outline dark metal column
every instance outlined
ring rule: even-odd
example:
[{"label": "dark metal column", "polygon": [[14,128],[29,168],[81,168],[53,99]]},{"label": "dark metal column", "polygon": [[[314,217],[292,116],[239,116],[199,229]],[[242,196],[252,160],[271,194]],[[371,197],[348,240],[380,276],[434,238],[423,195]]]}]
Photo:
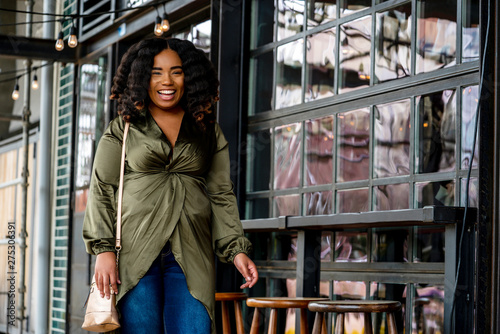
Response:
[{"label": "dark metal column", "polygon": [[[499,303],[500,271],[499,232],[499,161],[499,117],[498,110],[499,92],[498,88],[499,76],[499,23],[497,19],[499,12],[497,0],[481,0],[480,4],[481,12],[480,22],[481,30],[481,55],[484,59],[484,64],[481,60],[481,66],[485,69],[484,80],[481,84],[479,131],[479,148],[480,152],[479,171],[479,205],[477,238],[478,242],[477,251],[477,288],[476,333],[500,333],[500,328],[498,320],[500,316]],[[483,50],[486,43],[488,50]],[[489,22],[489,32],[486,31]]]}]

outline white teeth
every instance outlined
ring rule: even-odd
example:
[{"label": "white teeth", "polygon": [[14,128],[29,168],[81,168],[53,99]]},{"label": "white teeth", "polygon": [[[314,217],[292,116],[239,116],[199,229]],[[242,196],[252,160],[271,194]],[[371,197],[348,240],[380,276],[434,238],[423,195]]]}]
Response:
[{"label": "white teeth", "polygon": [[158,91],[158,93],[163,94],[168,94],[166,95],[170,94],[174,94],[175,92],[175,90],[162,90]]}]

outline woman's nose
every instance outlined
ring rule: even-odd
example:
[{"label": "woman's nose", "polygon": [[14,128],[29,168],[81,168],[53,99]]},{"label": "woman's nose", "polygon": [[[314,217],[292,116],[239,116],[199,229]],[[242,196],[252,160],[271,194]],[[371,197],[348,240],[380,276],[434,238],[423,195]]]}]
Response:
[{"label": "woman's nose", "polygon": [[167,74],[162,77],[162,84],[164,84],[168,85],[172,83],[173,81],[170,76],[171,75]]}]

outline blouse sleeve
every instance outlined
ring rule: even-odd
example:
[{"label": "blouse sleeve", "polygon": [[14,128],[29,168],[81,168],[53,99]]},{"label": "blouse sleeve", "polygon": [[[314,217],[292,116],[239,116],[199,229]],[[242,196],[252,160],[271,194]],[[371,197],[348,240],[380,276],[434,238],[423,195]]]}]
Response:
[{"label": "blouse sleeve", "polygon": [[235,256],[240,253],[250,254],[252,246],[250,242],[243,234],[243,230],[239,215],[236,198],[233,191],[233,185],[230,178],[230,164],[228,148],[228,144],[218,124],[215,126],[217,144],[216,151],[213,157],[211,167],[207,177],[207,190],[211,202],[212,216],[212,240],[215,253],[222,262],[232,262]]},{"label": "blouse sleeve", "polygon": [[96,255],[103,252],[111,251],[115,251],[115,235],[116,213],[115,209],[116,203],[115,194],[118,187],[121,158],[121,154],[123,131],[122,121],[117,118],[111,122],[99,142],[94,161],[89,193],[83,225],[83,237],[87,252]]}]

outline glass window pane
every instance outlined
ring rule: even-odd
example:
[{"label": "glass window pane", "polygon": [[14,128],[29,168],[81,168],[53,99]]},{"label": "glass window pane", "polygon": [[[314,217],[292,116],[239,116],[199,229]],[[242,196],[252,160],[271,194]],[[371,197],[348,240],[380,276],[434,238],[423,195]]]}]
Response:
[{"label": "glass window pane", "polygon": [[417,150],[416,165],[416,172],[421,173],[451,171],[455,169],[455,149],[456,133],[455,129],[456,115],[456,98],[454,90],[447,90],[419,97],[416,100],[418,115],[417,128],[416,126],[417,138],[415,142]]},{"label": "glass window pane", "polygon": [[202,49],[206,53],[210,53],[211,31],[212,24],[211,20],[208,20],[193,26],[192,31],[192,42],[197,48]]},{"label": "glass window pane", "polygon": [[337,117],[338,139],[337,144],[337,181],[340,182],[357,180],[368,179],[369,175],[369,148],[370,126],[370,116],[369,109],[365,108],[344,113],[338,114]]},{"label": "glass window pane", "polygon": [[245,209],[246,209],[245,219],[255,219],[266,218],[270,217],[269,208],[269,199],[267,198],[257,198],[259,199],[247,200],[246,205]]},{"label": "glass window pane", "polygon": [[332,28],[307,37],[306,72],[307,84],[306,82],[305,102],[320,99],[334,95],[335,54],[336,50],[336,29]]},{"label": "glass window pane", "polygon": [[456,64],[457,12],[457,1],[417,0],[417,35],[416,46],[417,50],[416,57],[416,73],[429,72],[441,68]]},{"label": "glass window pane", "polygon": [[251,191],[270,190],[271,158],[271,130],[264,130],[259,132],[248,134],[248,141],[246,149],[247,161],[247,191]]},{"label": "glass window pane", "polygon": [[428,182],[415,183],[415,208],[422,208],[426,206],[432,205],[441,206],[454,206],[455,186],[455,181]]},{"label": "glass window pane", "polygon": [[[366,283],[361,281],[334,281],[333,287],[334,300],[354,299],[366,299]],[[360,320],[361,315],[349,313],[350,317],[346,315],[346,322],[352,323],[350,330],[345,332],[350,333],[364,333],[363,326],[364,328],[364,324],[363,320]]]},{"label": "glass window pane", "polygon": [[278,29],[277,33],[278,41],[297,34],[303,31],[304,19],[304,12],[305,0],[278,0]]},{"label": "glass window pane", "polygon": [[374,187],[374,192],[373,196],[374,202],[374,210],[377,211],[391,210],[408,209],[409,207],[409,184],[405,183],[401,184],[383,185]]},{"label": "glass window pane", "polygon": [[274,1],[252,1],[251,20],[251,47],[253,48],[269,43],[273,42],[274,32],[274,11],[275,13]]},{"label": "glass window pane", "polygon": [[[461,169],[468,169],[470,163],[476,123],[476,117],[478,102],[478,86],[471,86],[469,87],[465,87],[462,91],[462,111],[461,134]],[[477,169],[479,156],[479,130],[478,132],[475,147],[473,167]]]},{"label": "glass window pane", "polygon": [[250,61],[249,92],[249,97],[248,101],[249,105],[249,114],[254,115],[266,111],[272,110],[273,98],[272,94],[273,90],[273,73],[274,63],[273,52],[268,52],[251,59]]},{"label": "glass window pane", "polygon": [[[303,51],[303,40],[301,39],[278,47],[277,52],[276,95],[276,109],[287,107],[299,104],[302,102],[302,79]],[[264,74],[271,77],[269,72]]]},{"label": "glass window pane", "polygon": [[335,247],[334,262],[367,262],[367,233],[357,231],[353,232],[349,231],[342,231],[340,232],[335,232]]},{"label": "glass window pane", "polygon": [[274,217],[285,216],[295,216],[300,215],[300,195],[287,195],[285,196],[277,196],[274,198],[275,210]]},{"label": "glass window pane", "polygon": [[436,286],[426,284],[422,285],[417,285],[415,291],[415,297],[413,305],[413,314],[412,319],[413,323],[412,328],[416,329],[416,333],[444,333],[444,286]]},{"label": "glass window pane", "polygon": [[413,262],[445,262],[445,236],[444,238],[445,228],[443,227],[417,227],[416,240],[415,244],[414,257]]},{"label": "glass window pane", "polygon": [[[478,206],[479,187],[478,182],[478,178],[471,178],[469,182],[469,192],[468,207],[473,207],[477,208]],[[466,206],[466,201],[465,194],[466,196],[467,179],[465,178],[461,180],[462,185],[461,186],[460,197],[461,195],[460,202],[460,206]]]},{"label": "glass window pane", "polygon": [[368,194],[369,196],[368,189],[359,189],[343,191],[337,191],[337,213],[346,213],[361,212],[365,212],[369,211]]},{"label": "glass window pane", "polygon": [[337,0],[325,1],[318,1],[308,0],[308,15],[307,28],[313,28],[319,25],[332,21],[337,18]]},{"label": "glass window pane", "polygon": [[305,193],[305,215],[324,215],[333,213],[332,206],[332,191],[323,192]]},{"label": "glass window pane", "polygon": [[367,8],[371,6],[371,0],[342,0],[340,3],[341,16],[346,16],[359,11]]},{"label": "glass window pane", "polygon": [[372,238],[372,262],[408,262],[408,244],[409,228],[381,228],[379,229],[373,229]]},{"label": "glass window pane", "polygon": [[374,82],[377,83],[405,77],[410,75],[411,63],[411,3],[394,8],[386,12],[377,13],[376,32],[376,40],[375,45],[376,49],[375,56]]},{"label": "glass window pane", "polygon": [[366,16],[361,18],[344,24],[340,26],[340,45],[339,62],[341,74],[339,92],[342,93],[369,86],[370,82],[371,68],[370,56],[371,46],[371,24],[372,20],[371,16]]},{"label": "glass window pane", "polygon": [[327,117],[306,121],[306,132],[305,137],[306,142],[305,151],[306,157],[305,161],[306,185],[332,184],[333,172],[333,141],[334,137],[333,128],[333,116],[329,116]]},{"label": "glass window pane", "polygon": [[480,0],[464,0],[462,7],[462,62],[466,62],[476,60],[478,60],[480,55],[479,46],[480,40],[479,17]]},{"label": "glass window pane", "polygon": [[410,125],[411,103],[410,99],[386,104],[374,106],[374,140],[373,169],[374,177],[385,177],[405,175],[409,175],[410,165],[409,167],[410,153]]},{"label": "glass window pane", "polygon": [[[300,186],[301,154],[301,147],[302,137],[301,133],[302,123],[296,123],[275,128],[275,149],[274,168],[275,172],[274,179],[274,189],[284,189],[296,187]],[[257,170],[262,170],[260,166],[255,166]]]}]

